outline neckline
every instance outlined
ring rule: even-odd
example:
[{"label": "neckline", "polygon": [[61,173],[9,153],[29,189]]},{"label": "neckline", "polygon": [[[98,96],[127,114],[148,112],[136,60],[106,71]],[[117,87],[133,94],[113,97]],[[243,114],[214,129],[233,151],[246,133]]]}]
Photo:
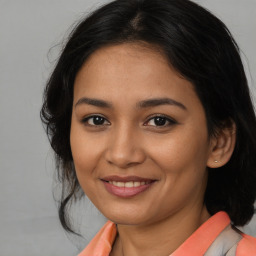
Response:
[{"label": "neckline", "polygon": [[[216,238],[230,223],[230,218],[226,212],[221,211],[212,216],[205,222],[189,237],[171,254],[168,256],[184,256],[188,255],[193,256],[203,255],[207,250]],[[109,220],[105,224],[91,241],[88,245],[78,256],[99,255],[109,255],[112,249],[117,233],[116,224]]]}]

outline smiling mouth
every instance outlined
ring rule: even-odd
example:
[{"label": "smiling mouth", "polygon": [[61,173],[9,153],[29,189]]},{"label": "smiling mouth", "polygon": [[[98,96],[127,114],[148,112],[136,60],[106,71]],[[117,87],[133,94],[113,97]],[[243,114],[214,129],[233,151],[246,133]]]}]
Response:
[{"label": "smiling mouth", "polygon": [[151,183],[150,181],[141,181],[143,182],[135,181],[124,182],[112,181],[108,181],[108,183],[118,187],[122,187],[120,188],[124,187],[128,188],[135,187],[143,186],[143,185]]},{"label": "smiling mouth", "polygon": [[145,191],[154,184],[156,180],[148,179],[143,178],[135,176],[122,177],[116,176],[111,176],[100,179],[102,180],[107,191],[113,195],[120,197],[126,198],[127,197],[132,197],[137,195]]}]

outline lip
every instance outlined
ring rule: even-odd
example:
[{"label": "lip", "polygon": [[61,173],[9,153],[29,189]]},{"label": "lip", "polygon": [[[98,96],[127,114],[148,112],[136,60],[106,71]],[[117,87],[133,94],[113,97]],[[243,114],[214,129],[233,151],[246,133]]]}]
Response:
[{"label": "lip", "polygon": [[148,182],[155,181],[155,179],[143,178],[144,177],[134,176],[127,176],[121,177],[123,176],[111,175],[113,176],[108,176],[101,178],[101,180],[106,181],[112,181],[123,182],[136,181],[141,182],[143,181]]},{"label": "lip", "polygon": [[[128,176],[124,177],[113,175],[115,176],[108,176],[101,179],[107,191],[111,194],[122,198],[126,198],[133,197],[145,191],[151,187],[152,187],[156,180],[134,176]],[[126,182],[132,181],[137,182],[147,182],[147,184],[141,185],[137,187],[119,187],[109,183],[109,181]]]}]

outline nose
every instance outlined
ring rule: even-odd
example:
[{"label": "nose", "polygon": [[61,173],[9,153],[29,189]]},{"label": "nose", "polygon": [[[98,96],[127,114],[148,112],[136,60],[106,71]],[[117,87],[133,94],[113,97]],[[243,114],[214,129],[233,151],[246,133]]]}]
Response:
[{"label": "nose", "polygon": [[142,139],[138,133],[133,129],[126,127],[120,127],[120,128],[113,130],[111,134],[105,155],[107,162],[120,168],[125,169],[135,165],[141,164],[145,161],[146,157],[145,151],[144,151]]}]

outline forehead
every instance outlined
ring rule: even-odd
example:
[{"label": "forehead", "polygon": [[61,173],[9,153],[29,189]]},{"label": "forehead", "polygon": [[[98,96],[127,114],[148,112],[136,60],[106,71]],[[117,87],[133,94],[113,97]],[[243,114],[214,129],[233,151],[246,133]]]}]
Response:
[{"label": "forehead", "polygon": [[[77,76],[78,79],[81,76],[88,78],[90,77],[95,79],[94,72],[97,72],[97,77],[102,78],[106,77],[110,79],[112,75],[115,79],[122,79],[125,77],[132,79],[134,77],[137,81],[139,77],[146,76],[152,76],[159,73],[155,72],[158,70],[163,73],[165,71],[169,72],[170,66],[164,54],[158,49],[152,46],[145,45],[132,43],[123,43],[125,44],[114,45],[101,48],[95,51],[86,61]],[[158,68],[156,71],[156,66]]]},{"label": "forehead", "polygon": [[76,76],[74,87],[74,98],[85,96],[92,97],[96,96],[100,98],[117,100],[126,99],[126,102],[132,102],[135,100],[142,100],[151,97],[176,97],[177,100],[192,100],[192,98],[197,98],[192,84],[181,76],[169,63],[161,51],[153,47],[147,47],[137,44],[123,44],[105,47],[96,51],[89,57]]},{"label": "forehead", "polygon": [[101,61],[113,59],[117,59],[115,54],[117,54],[121,57],[129,58],[127,57],[133,58],[133,61],[138,60],[142,58],[144,59],[146,56],[151,57],[157,58],[159,62],[160,61],[164,62],[164,64],[168,65],[168,62],[166,56],[164,52],[159,46],[151,44],[149,44],[145,42],[127,42],[123,43],[103,46],[92,53],[85,63],[86,66],[90,63],[94,62],[96,58],[101,60]]}]

